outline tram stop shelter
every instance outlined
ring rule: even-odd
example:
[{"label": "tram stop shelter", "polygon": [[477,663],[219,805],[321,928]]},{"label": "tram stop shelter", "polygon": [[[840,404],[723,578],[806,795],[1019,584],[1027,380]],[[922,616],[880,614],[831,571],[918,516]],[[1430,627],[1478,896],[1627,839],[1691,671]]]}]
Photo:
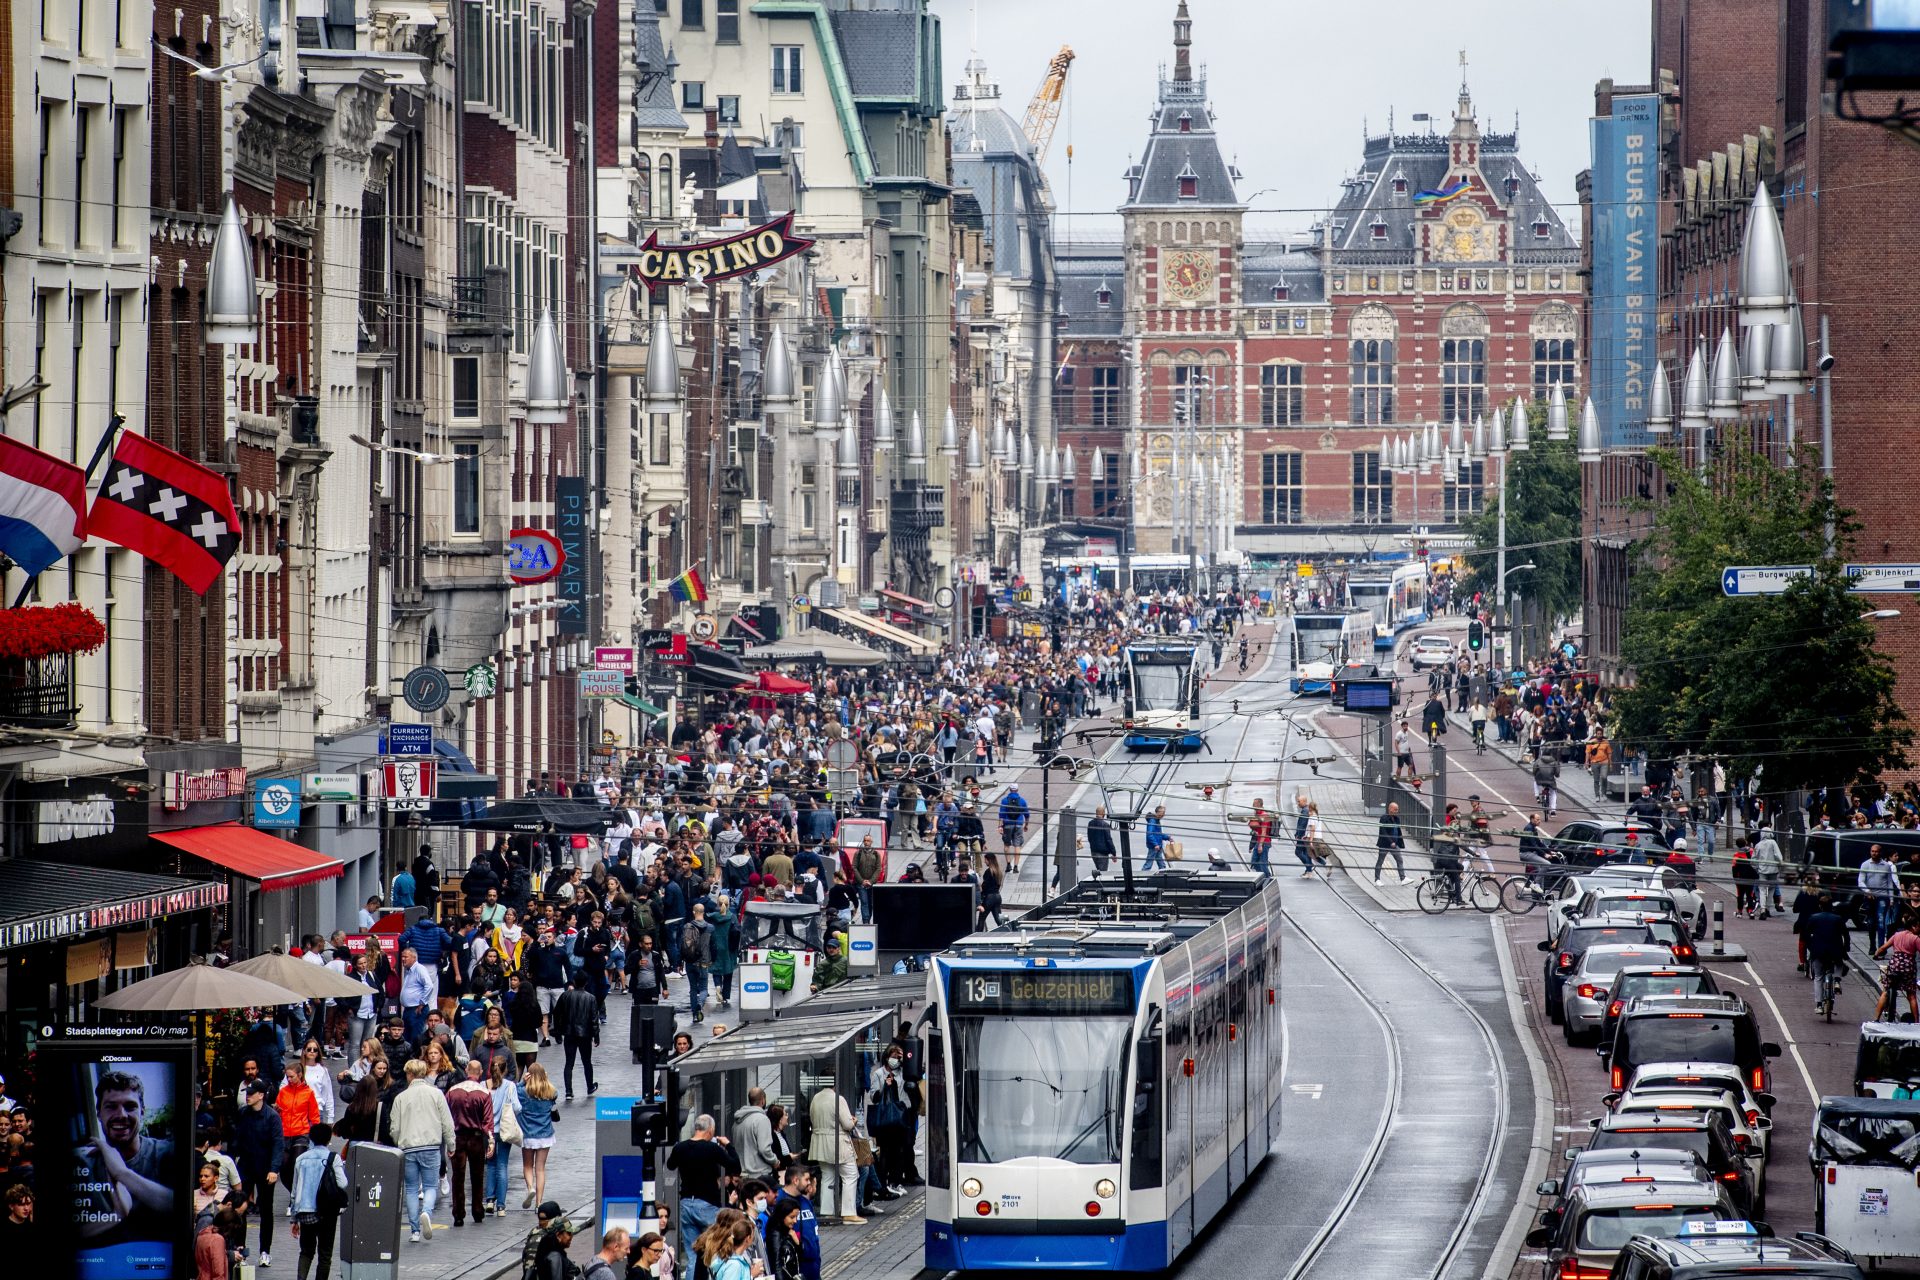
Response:
[{"label": "tram stop shelter", "polygon": [[[702,1113],[715,1117],[717,1135],[730,1137],[734,1112],[747,1105],[748,1090],[755,1087],[765,1090],[767,1102],[783,1105],[789,1118],[785,1139],[792,1150],[804,1156],[810,1146],[812,1102],[822,1091],[837,1093],[856,1117],[860,1117],[866,1083],[898,1020],[897,1008],[871,1007],[801,1016],[798,1010],[773,1020],[752,1023],[697,1044],[691,1051],[667,1061],[666,1093],[672,1138],[691,1137],[694,1119]],[[841,1214],[833,1178],[822,1175],[819,1212],[830,1215]],[[655,1187],[659,1202],[678,1211],[678,1179],[667,1173]]]},{"label": "tram stop shelter", "polygon": [[[891,1009],[903,1015],[906,1010],[923,1002],[926,994],[928,975],[925,971],[897,974],[890,972],[852,978],[809,996],[804,1001],[773,1013],[775,1021],[791,1023],[799,1019],[866,1010]],[[891,1030],[883,1027],[883,1035]]]}]

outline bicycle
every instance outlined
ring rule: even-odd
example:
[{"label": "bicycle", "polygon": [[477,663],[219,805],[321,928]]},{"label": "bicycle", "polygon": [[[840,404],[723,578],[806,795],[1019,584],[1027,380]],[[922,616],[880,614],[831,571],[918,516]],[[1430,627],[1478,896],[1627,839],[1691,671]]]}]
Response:
[{"label": "bicycle", "polygon": [[1422,880],[1416,890],[1416,902],[1427,914],[1440,914],[1452,906],[1469,907],[1489,914],[1499,909],[1501,902],[1501,887],[1496,877],[1475,869],[1467,869],[1457,873],[1460,887],[1456,890],[1450,880],[1450,873],[1435,870]]},{"label": "bicycle", "polygon": [[1812,964],[1819,970],[1815,977],[1817,992],[1817,1006],[1826,1021],[1831,1023],[1841,975],[1841,962],[1816,960]]}]

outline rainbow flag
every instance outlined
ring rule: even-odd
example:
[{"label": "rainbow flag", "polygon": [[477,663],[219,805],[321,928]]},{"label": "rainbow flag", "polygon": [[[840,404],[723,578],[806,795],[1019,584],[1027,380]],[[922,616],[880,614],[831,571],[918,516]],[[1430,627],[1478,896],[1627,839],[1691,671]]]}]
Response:
[{"label": "rainbow flag", "polygon": [[668,583],[669,594],[675,600],[685,604],[698,605],[705,603],[709,595],[703,579],[697,568],[690,568]]},{"label": "rainbow flag", "polygon": [[1444,203],[1463,195],[1469,190],[1468,180],[1460,179],[1438,190],[1424,189],[1414,193],[1413,202],[1416,206]]}]

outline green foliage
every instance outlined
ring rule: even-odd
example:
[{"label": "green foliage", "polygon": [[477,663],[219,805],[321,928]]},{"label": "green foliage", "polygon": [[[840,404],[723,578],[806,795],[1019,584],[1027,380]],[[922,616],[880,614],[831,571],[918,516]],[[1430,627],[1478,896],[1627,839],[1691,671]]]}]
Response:
[{"label": "green foliage", "polygon": [[[1543,403],[1529,406],[1530,451],[1510,454],[1506,493],[1508,566],[1531,563],[1538,567],[1508,581],[1508,587],[1535,601],[1550,619],[1566,618],[1578,610],[1582,599],[1581,514],[1581,478],[1573,441],[1553,442],[1546,440],[1546,407]],[[1499,544],[1497,493],[1491,482],[1494,464],[1490,461],[1486,509],[1463,523],[1478,549],[1467,582],[1467,591],[1482,591],[1492,601],[1497,587],[1496,550]]]},{"label": "green foliage", "polygon": [[[1830,485],[1811,471],[1780,469],[1755,452],[1742,451],[1720,458],[1712,485],[1672,455],[1654,455],[1670,486],[1632,578],[1621,654],[1636,682],[1614,699],[1616,730],[1625,743],[1660,759],[1684,752],[1722,756],[1734,777],[1760,777],[1768,792],[1854,783],[1904,765],[1912,732],[1894,699],[1895,676],[1891,661],[1876,649],[1877,630],[1859,616],[1870,604],[1848,593],[1842,568],[1855,526],[1834,501]],[[1816,571],[1777,597],[1728,598],[1721,591],[1720,578],[1727,565],[1813,564]],[[1826,531],[1834,528],[1834,550],[1829,554]]]}]

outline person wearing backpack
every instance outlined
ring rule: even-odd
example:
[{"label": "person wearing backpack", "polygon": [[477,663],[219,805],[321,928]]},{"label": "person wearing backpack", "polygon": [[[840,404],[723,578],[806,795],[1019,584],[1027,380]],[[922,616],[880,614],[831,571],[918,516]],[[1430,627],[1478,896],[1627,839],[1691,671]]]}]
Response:
[{"label": "person wearing backpack", "polygon": [[638,942],[627,953],[628,985],[630,994],[637,1004],[657,1004],[666,984],[666,960],[664,954],[654,946],[654,939],[651,931],[643,931],[638,936]]},{"label": "person wearing backpack", "polygon": [[318,1261],[317,1280],[328,1280],[339,1217],[348,1203],[346,1170],[337,1153],[331,1151],[332,1127],[324,1122],[313,1125],[310,1133],[311,1145],[293,1163],[293,1223],[291,1229],[299,1245],[297,1280],[306,1280],[317,1255]]},{"label": "person wearing backpack", "polygon": [[681,959],[687,975],[689,1008],[692,1020],[697,1023],[704,1020],[704,1007],[708,986],[708,972],[714,958],[714,933],[712,924],[706,919],[704,902],[695,902],[691,908],[692,916],[683,927],[680,943]]}]

